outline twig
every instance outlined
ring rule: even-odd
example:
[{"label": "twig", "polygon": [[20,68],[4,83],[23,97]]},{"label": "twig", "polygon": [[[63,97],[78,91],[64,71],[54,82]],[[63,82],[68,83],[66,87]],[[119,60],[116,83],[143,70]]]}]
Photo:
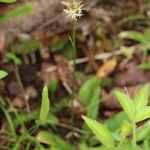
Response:
[{"label": "twig", "polygon": [[69,85],[67,83],[63,81],[62,83],[64,87],[71,96],[73,92]]},{"label": "twig", "polygon": [[15,64],[15,73],[18,84],[23,95],[25,100],[26,107],[28,112],[30,112],[30,107],[28,101],[28,95],[25,94],[25,92],[21,79],[18,66]]},{"label": "twig", "polygon": [[[118,51],[112,53],[112,52],[100,54],[95,55],[94,58],[96,60],[105,60],[113,56],[114,55],[121,55],[122,54],[122,50],[118,50]],[[89,57],[84,57],[86,58],[80,58],[76,59],[76,64],[81,64],[89,61],[90,60]],[[49,67],[42,71],[45,72],[52,72],[56,70],[57,70],[57,66],[51,66],[53,67]],[[73,65],[73,60],[69,61],[69,64],[72,65]]]}]

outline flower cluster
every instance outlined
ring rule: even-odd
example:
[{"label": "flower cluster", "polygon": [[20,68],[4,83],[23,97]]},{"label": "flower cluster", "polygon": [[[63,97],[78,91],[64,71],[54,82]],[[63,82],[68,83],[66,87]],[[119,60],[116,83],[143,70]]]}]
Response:
[{"label": "flower cluster", "polygon": [[74,0],[69,1],[71,2],[67,2],[63,1],[62,4],[66,6],[68,8],[64,9],[64,11],[70,19],[75,20],[76,20],[82,16],[83,15],[82,10],[83,12],[83,4],[81,2]]}]

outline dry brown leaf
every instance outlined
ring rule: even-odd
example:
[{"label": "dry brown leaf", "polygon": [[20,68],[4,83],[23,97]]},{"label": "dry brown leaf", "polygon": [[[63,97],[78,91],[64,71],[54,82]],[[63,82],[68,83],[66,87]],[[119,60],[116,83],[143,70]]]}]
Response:
[{"label": "dry brown leaf", "polygon": [[62,57],[61,55],[57,54],[54,56],[54,59],[57,64],[57,71],[59,80],[62,80],[60,81],[67,83],[70,87],[72,84],[72,69],[67,60]]},{"label": "dry brown leaf", "polygon": [[38,75],[40,79],[42,79],[43,82],[44,80],[44,84],[49,85],[50,84],[52,80],[58,80],[58,75],[56,70],[51,72],[48,72],[44,70],[49,67],[53,67],[55,65],[53,63],[45,62],[44,61],[41,65],[41,70]]},{"label": "dry brown leaf", "polygon": [[15,97],[12,102],[12,105],[18,108],[24,108],[25,106],[25,102],[24,98],[20,95],[16,97]]},{"label": "dry brown leaf", "polygon": [[117,59],[115,58],[111,58],[113,59],[108,60],[105,64],[99,67],[97,71],[97,76],[101,78],[107,77],[109,74],[113,72],[117,64]]},{"label": "dry brown leaf", "polygon": [[118,69],[116,75],[115,73],[114,81],[117,86],[124,86],[133,85],[140,84],[148,82],[150,82],[150,71],[146,70],[148,71],[145,71],[141,70],[138,66],[139,63],[133,58],[132,61],[131,61],[127,64],[126,64],[125,68],[122,69],[119,64]]}]

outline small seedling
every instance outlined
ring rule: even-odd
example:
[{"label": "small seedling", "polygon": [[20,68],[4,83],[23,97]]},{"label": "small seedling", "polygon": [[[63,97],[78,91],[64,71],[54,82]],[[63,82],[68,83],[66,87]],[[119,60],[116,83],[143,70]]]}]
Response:
[{"label": "small seedling", "polygon": [[[148,105],[148,101],[149,93],[150,88],[148,84],[147,84],[132,98],[131,98],[127,95],[119,91],[115,91],[115,95],[117,99],[123,108],[124,111],[128,118],[128,119],[123,121],[119,136],[120,138],[120,142],[117,146],[115,141],[117,141],[113,134],[106,126],[100,123],[95,120],[93,120],[84,116],[83,117],[84,121],[96,136],[100,142],[108,148],[114,148],[116,147],[121,148],[119,147],[128,141],[124,139],[128,138],[127,137],[131,132],[132,130],[132,144],[133,148],[137,148],[136,142],[139,141],[145,137],[145,133],[141,128],[138,132],[137,127],[137,123],[145,120],[149,118],[150,118],[150,106],[146,106]],[[148,132],[149,128],[149,124],[145,124],[147,125],[144,125]],[[130,144],[130,142],[127,143]]]},{"label": "small seedling", "polygon": [[41,124],[45,124],[47,121],[48,116],[50,107],[50,104],[48,92],[48,88],[46,85],[43,89],[42,96],[41,106],[39,119],[39,123]]}]

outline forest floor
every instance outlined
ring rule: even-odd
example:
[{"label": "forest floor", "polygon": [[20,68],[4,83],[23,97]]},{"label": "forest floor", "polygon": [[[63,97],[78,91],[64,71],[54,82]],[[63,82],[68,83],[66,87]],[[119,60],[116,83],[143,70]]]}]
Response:
[{"label": "forest floor", "polygon": [[[150,39],[150,35],[145,36],[150,26],[150,2],[145,0],[114,0],[98,0],[92,1],[88,0],[84,2],[85,7],[84,14],[78,21],[77,33],[76,78],[75,88],[76,92],[76,98],[73,102],[73,108],[71,104],[72,90],[73,83],[72,82],[73,77],[72,73],[73,67],[72,63],[73,57],[73,52],[69,38],[71,35],[71,24],[64,14],[62,3],[58,0],[50,3],[45,0],[33,0],[28,3],[38,8],[36,11],[12,18],[11,12],[25,4],[20,1],[14,4],[0,4],[0,68],[8,72],[8,76],[4,79],[0,81],[0,89],[1,97],[0,104],[4,102],[4,108],[10,115],[15,125],[15,131],[21,138],[23,133],[21,122],[26,126],[27,130],[30,130],[37,119],[41,102],[41,96],[43,85],[48,85],[51,106],[50,107],[51,114],[48,120],[49,124],[36,129],[32,135],[38,139],[46,147],[54,145],[46,140],[46,135],[43,139],[42,130],[47,131],[58,138],[63,139],[79,148],[82,138],[91,146],[95,146],[94,139],[89,140],[86,136],[83,138],[84,133],[83,126],[82,114],[86,115],[89,109],[94,111],[99,104],[98,120],[104,121],[108,118],[110,118],[118,112],[121,111],[121,107],[113,95],[114,89],[119,89],[132,96],[146,83],[150,83],[150,63],[149,47],[146,47],[148,53],[145,62],[142,61],[144,48],[141,41],[132,36],[130,39],[130,34],[124,37],[125,31],[133,31],[142,33],[142,38]],[[100,95],[98,104],[89,105],[80,99],[80,92],[84,83],[94,76],[100,78],[99,93]],[[7,113],[1,108],[0,119],[0,150],[7,149],[11,149],[10,147],[16,146],[18,141],[14,141],[9,131],[10,124],[6,120]],[[26,145],[30,145],[30,149],[36,148],[32,142],[27,141],[23,141],[18,150],[26,149]],[[87,95],[90,93],[88,98],[92,98],[95,89],[92,84],[86,89]],[[19,121],[14,111],[16,109],[23,121]],[[60,145],[61,142],[55,142]]]}]

